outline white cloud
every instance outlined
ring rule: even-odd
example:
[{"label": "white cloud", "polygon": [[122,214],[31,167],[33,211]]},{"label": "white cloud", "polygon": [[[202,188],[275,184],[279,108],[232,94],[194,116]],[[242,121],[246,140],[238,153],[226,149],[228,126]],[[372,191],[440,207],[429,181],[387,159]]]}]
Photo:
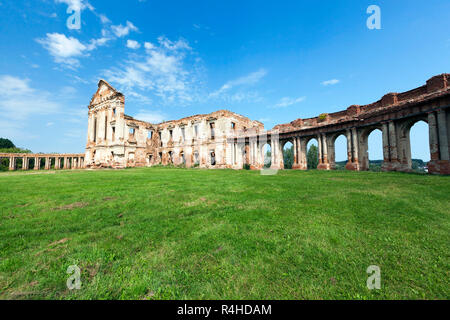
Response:
[{"label": "white cloud", "polygon": [[107,16],[103,14],[99,14],[99,17],[102,23],[104,24],[111,23],[111,21],[106,17]]},{"label": "white cloud", "polygon": [[104,37],[97,39],[91,39],[89,43],[85,45],[77,39],[73,37],[67,37],[66,35],[58,33],[47,33],[45,38],[35,40],[39,43],[52,55],[56,63],[64,64],[66,67],[73,68],[80,65],[78,58],[84,56],[88,56],[87,52],[96,49],[97,47],[105,45],[111,39]]},{"label": "white cloud", "polygon": [[307,98],[305,97],[294,98],[286,97],[282,97],[279,102],[272,107],[273,108],[282,108],[286,107],[302,102]]},{"label": "white cloud", "polygon": [[103,37],[96,39],[91,39],[89,44],[86,46],[88,51],[90,51],[96,49],[97,47],[106,45],[106,43],[111,40],[112,40],[111,38]]},{"label": "white cloud", "polygon": [[193,101],[193,93],[199,84],[195,67],[188,66],[187,55],[191,50],[188,44],[183,40],[179,40],[174,42],[164,38],[160,38],[159,45],[157,46],[147,42],[143,45],[147,48],[145,55],[140,55],[131,60],[126,61],[118,67],[105,71],[104,75],[110,82],[118,84],[119,88],[127,94],[131,92],[135,94],[137,90],[141,91],[141,95],[150,93],[155,95],[162,99],[166,103],[172,103],[176,101],[181,104],[189,103]]},{"label": "white cloud", "polygon": [[325,86],[338,84],[341,81],[337,79],[330,79],[332,80],[327,80],[322,82],[321,84]]},{"label": "white cloud", "polygon": [[73,37],[67,37],[63,34],[55,33],[47,33],[46,38],[42,39],[37,39],[37,42],[41,44],[44,48],[48,50],[50,54],[54,57],[55,62],[65,64],[73,67],[79,65],[79,61],[74,57],[80,57],[88,48],[77,39]]},{"label": "white cloud", "polygon": [[7,75],[0,75],[0,112],[5,119],[18,120],[22,120],[33,114],[43,115],[57,112],[60,108],[60,104],[52,100],[50,93],[43,91],[37,91],[29,86],[29,80]]},{"label": "white cloud", "polygon": [[178,39],[178,40],[174,42],[168,39],[164,36],[160,36],[159,38],[158,36],[158,41],[160,44],[162,46],[169,50],[184,50],[182,49],[190,50],[192,49],[189,45],[187,41],[183,39]]},{"label": "white cloud", "polygon": [[155,111],[150,111],[142,109],[133,117],[136,119],[148,122],[154,124],[160,123],[166,120],[166,116],[159,112]]},{"label": "white cloud", "polygon": [[141,45],[136,41],[134,40],[127,40],[127,42],[126,46],[131,49],[139,49]]},{"label": "white cloud", "polygon": [[144,45],[145,49],[150,50],[155,48],[155,45],[150,42],[145,42]]},{"label": "white cloud", "polygon": [[130,21],[126,21],[126,26],[121,25],[114,25],[111,27],[114,34],[118,37],[122,37],[127,35],[132,31],[138,31],[138,28],[135,26]]},{"label": "white cloud", "polygon": [[267,73],[268,72],[264,69],[259,69],[259,70],[251,73],[245,76],[229,81],[223,85],[220,89],[210,94],[210,97],[219,97],[219,96],[235,87],[240,86],[246,86],[253,85],[260,81]]}]

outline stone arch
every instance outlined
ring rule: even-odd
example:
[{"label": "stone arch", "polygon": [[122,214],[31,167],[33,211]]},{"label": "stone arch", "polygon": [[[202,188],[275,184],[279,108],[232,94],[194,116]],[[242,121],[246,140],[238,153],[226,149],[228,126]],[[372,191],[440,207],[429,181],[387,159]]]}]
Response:
[{"label": "stone arch", "polygon": [[[317,169],[317,167],[320,163],[320,159],[319,142],[319,137],[314,135],[313,136],[309,136],[304,139],[303,139],[302,143],[304,144],[306,155],[307,167],[308,171],[310,169]],[[317,155],[317,166],[311,164],[308,158],[308,154],[310,149],[313,144],[317,147],[318,150]],[[315,140],[315,143],[312,142]]]},{"label": "stone arch", "polygon": [[341,139],[339,138],[344,137],[345,139],[346,147],[345,145],[347,157],[344,159],[348,161],[349,157],[348,158],[349,152],[349,145],[348,138],[345,131],[339,131],[329,135],[328,140],[328,161],[329,159],[331,169],[336,169],[336,140]]},{"label": "stone arch", "polygon": [[[361,171],[365,171],[369,170],[369,137],[374,131],[379,130],[382,134],[382,125],[380,124],[376,124],[378,125],[375,125],[363,128],[359,133],[359,150],[358,154],[359,154],[360,169]],[[380,149],[383,150],[383,144],[381,143]]]},{"label": "stone arch", "polygon": [[[270,168],[272,160],[271,158],[272,154],[272,146],[270,140],[269,141],[265,141],[260,144],[260,149],[259,151],[262,156],[261,155],[262,163],[263,167],[268,168]],[[270,155],[267,155],[268,152],[270,152]]]},{"label": "stone arch", "polygon": [[[403,120],[398,123],[398,129],[397,133],[398,137],[398,148],[399,154],[398,154],[400,165],[400,171],[411,171],[412,167],[411,144],[411,136],[410,138],[411,129],[415,124],[422,121],[428,124],[428,117],[425,115],[420,115]],[[428,139],[428,149],[430,144],[429,137]]]},{"label": "stone arch", "polygon": [[[281,150],[283,158],[283,168],[286,169],[292,169],[292,167],[294,164],[294,153],[295,151],[293,149],[294,146],[294,142],[292,138],[288,139],[286,139],[281,141]],[[285,149],[288,144],[290,144],[289,148],[292,148],[292,154],[290,155],[290,151],[286,151],[289,149]],[[287,158],[288,156],[289,158],[289,159]]]}]

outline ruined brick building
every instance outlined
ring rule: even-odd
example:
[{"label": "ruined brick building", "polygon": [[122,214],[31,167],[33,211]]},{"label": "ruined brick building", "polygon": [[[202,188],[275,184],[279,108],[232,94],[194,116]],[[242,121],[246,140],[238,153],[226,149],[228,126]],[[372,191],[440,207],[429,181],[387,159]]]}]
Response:
[{"label": "ruined brick building", "polygon": [[369,170],[368,137],[373,130],[382,131],[383,171],[411,171],[411,150],[410,129],[418,120],[428,123],[430,159],[428,169],[430,173],[450,174],[450,74],[442,74],[430,78],[424,85],[406,92],[385,94],[379,101],[366,105],[353,105],[342,111],[322,114],[317,117],[306,119],[297,119],[289,123],[278,125],[266,132],[262,123],[251,120],[241,115],[225,110],[154,124],[135,119],[125,114],[125,97],[104,80],[99,81],[97,90],[88,107],[88,126],[86,150],[84,154],[18,154],[0,153],[0,158],[8,158],[10,170],[15,170],[19,162],[23,170],[30,169],[30,163],[34,163],[33,169],[101,168],[105,167],[118,168],[172,164],[208,168],[227,168],[242,169],[245,164],[254,169],[264,168],[266,145],[271,149],[271,169],[283,169],[283,151],[285,143],[292,142],[294,149],[293,169],[303,170],[307,168],[307,143],[313,139],[317,140],[319,159],[318,169],[331,170],[335,168],[335,141],[341,135],[347,140],[347,170]]},{"label": "ruined brick building", "polygon": [[105,81],[101,80],[89,106],[88,140],[84,160],[85,167],[110,167],[117,168],[163,164],[185,165],[189,167],[196,165],[206,168],[229,168],[242,169],[244,164],[248,164],[252,169],[261,169],[264,165],[264,146],[269,145],[271,149],[271,166],[275,169],[283,169],[283,146],[290,141],[294,147],[294,160],[293,169],[306,170],[306,146],[311,139],[316,139],[318,143],[319,155],[318,169],[329,170],[335,168],[335,140],[342,135],[347,139],[348,170],[369,170],[368,149],[368,136],[374,130],[381,130],[383,139],[383,162],[382,169],[386,171],[411,171],[410,128],[418,121],[427,122],[429,129],[429,147],[431,160],[428,164],[429,173],[450,174],[450,74],[442,74],[431,78],[422,86],[403,93],[389,93],[376,102],[366,105],[352,105],[345,110],[308,119],[298,119],[286,124],[277,125],[271,130],[265,131],[262,123],[226,110],[221,110],[205,115],[197,115],[177,120],[154,124],[135,119],[125,114],[125,97]]},{"label": "ruined brick building", "polygon": [[197,166],[207,168],[231,168],[233,147],[226,139],[238,131],[254,130],[257,132],[264,129],[263,124],[227,110],[220,110],[209,114],[195,115],[178,120],[168,121],[158,124],[153,124],[133,118],[125,114],[125,97],[104,80],[100,80],[97,91],[94,95],[89,106],[88,134],[85,158],[85,166],[90,167],[108,167],[119,168],[139,166],[149,166],[157,164],[168,165],[168,164],[183,165],[188,167]]}]

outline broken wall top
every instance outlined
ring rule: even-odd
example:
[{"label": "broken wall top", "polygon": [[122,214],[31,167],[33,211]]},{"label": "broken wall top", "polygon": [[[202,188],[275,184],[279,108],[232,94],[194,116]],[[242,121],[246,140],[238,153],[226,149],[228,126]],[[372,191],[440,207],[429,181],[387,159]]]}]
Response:
[{"label": "broken wall top", "polygon": [[277,125],[271,130],[277,130],[281,132],[286,132],[328,125],[360,119],[367,117],[380,112],[388,111],[392,108],[400,107],[404,105],[413,104],[450,93],[450,74],[444,73],[430,78],[425,85],[402,93],[389,93],[385,95],[378,101],[367,105],[353,105],[344,110],[332,113],[326,113],[322,114],[317,117],[304,119],[299,118],[289,123]]}]

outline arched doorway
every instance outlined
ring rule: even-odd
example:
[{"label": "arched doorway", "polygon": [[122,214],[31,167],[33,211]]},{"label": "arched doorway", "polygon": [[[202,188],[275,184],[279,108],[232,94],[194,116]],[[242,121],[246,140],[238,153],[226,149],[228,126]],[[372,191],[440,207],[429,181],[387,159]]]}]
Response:
[{"label": "arched doorway", "polygon": [[416,172],[428,172],[427,164],[430,160],[429,135],[429,130],[428,123],[422,120],[420,120],[411,126],[409,134],[410,139],[411,155],[411,169]]},{"label": "arched doorway", "polygon": [[348,161],[347,144],[347,136],[343,133],[338,133],[331,137],[331,145],[329,146],[328,155],[329,161],[331,165],[331,169],[338,170],[345,170],[346,165]]},{"label": "arched doorway", "polygon": [[271,166],[271,152],[272,154],[271,146],[269,143],[265,143],[262,149],[264,162],[264,168],[270,168]]},{"label": "arched doorway", "polygon": [[382,131],[378,128],[376,128],[370,132],[367,139],[367,149],[366,153],[367,157],[365,163],[364,170],[376,171],[380,171],[383,163],[383,150]]},{"label": "arched doorway", "polygon": [[284,144],[283,149],[283,155],[284,169],[292,169],[293,163],[294,165],[294,147],[291,141],[288,141]]},{"label": "arched doorway", "polygon": [[307,146],[307,156],[306,154],[307,162],[307,170],[316,169],[319,163],[319,159],[318,142],[316,138],[312,138],[308,141]]}]

